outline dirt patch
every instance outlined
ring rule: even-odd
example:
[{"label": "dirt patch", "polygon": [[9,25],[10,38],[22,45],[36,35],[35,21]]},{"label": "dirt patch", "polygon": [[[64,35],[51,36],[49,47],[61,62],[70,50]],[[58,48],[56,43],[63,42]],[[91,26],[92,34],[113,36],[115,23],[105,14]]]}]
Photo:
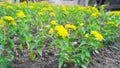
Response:
[{"label": "dirt patch", "polygon": [[118,42],[112,45],[112,44],[101,49],[100,50],[100,54],[96,55],[93,56],[93,60],[88,66],[88,68],[120,68],[120,41],[118,41]]},{"label": "dirt patch", "polygon": [[[22,50],[24,51],[16,55],[16,57],[12,62],[12,68],[58,68],[58,56],[56,56],[55,57],[54,52],[56,52],[56,49],[54,48],[50,49],[44,49],[43,54],[43,56],[36,55],[37,57],[35,60],[31,60],[28,55],[28,51],[26,50]],[[86,67],[89,68],[120,68],[120,41],[116,42],[116,43],[105,47],[101,49],[99,49],[100,53],[98,54],[93,54],[93,61]],[[73,64],[69,64],[71,65],[67,65],[69,66],[65,68],[82,68],[78,66],[76,67],[74,67]],[[17,51],[19,51],[18,48]]]}]

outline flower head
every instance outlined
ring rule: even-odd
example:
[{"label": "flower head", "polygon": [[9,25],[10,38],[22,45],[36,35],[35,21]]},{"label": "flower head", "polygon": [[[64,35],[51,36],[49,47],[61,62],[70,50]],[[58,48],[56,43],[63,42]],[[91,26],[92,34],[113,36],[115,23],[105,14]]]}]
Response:
[{"label": "flower head", "polygon": [[84,37],[86,38],[90,37],[89,36],[88,32],[87,35],[86,33]]},{"label": "flower head", "polygon": [[4,20],[0,19],[0,27],[4,26],[3,25],[3,21]]},{"label": "flower head", "polygon": [[42,15],[43,13],[42,12],[38,12],[38,15]]},{"label": "flower head", "polygon": [[8,21],[15,21],[13,20],[15,19],[10,16],[4,16],[4,19]]},{"label": "flower head", "polygon": [[0,19],[0,23],[4,22],[2,21],[4,20]]},{"label": "flower head", "polygon": [[51,34],[53,34],[54,30],[55,29],[51,28],[48,33]]},{"label": "flower head", "polygon": [[31,9],[32,9],[35,7],[33,6],[28,7]]},{"label": "flower head", "polygon": [[69,28],[75,30],[76,30],[76,26],[75,26],[71,24],[67,24],[66,23],[65,28]]},{"label": "flower head", "polygon": [[63,39],[67,37],[65,36],[68,36],[68,31],[61,25],[57,26],[56,25],[55,30],[56,30],[58,35],[62,37]]},{"label": "flower head", "polygon": [[8,9],[13,9],[13,6],[7,6]]},{"label": "flower head", "polygon": [[84,26],[84,23],[81,23],[80,26]]},{"label": "flower head", "polygon": [[107,24],[112,25],[116,27],[120,26],[119,25],[118,23],[110,21],[111,22],[107,22]]},{"label": "flower head", "polygon": [[53,8],[52,7],[48,7],[49,12],[50,11],[53,11]]},{"label": "flower head", "polygon": [[0,4],[0,6],[4,6],[4,4]]},{"label": "flower head", "polygon": [[20,18],[24,18],[25,16],[24,12],[20,11],[21,12],[16,13],[17,17]]},{"label": "flower head", "polygon": [[42,8],[41,12],[42,10],[43,12],[47,10],[47,8]]},{"label": "flower head", "polygon": [[54,20],[53,19],[50,23],[53,25],[56,25],[56,21]]},{"label": "flower head", "polygon": [[51,16],[55,17],[56,16],[54,12],[51,12],[50,15]]},{"label": "flower head", "polygon": [[11,22],[12,25],[16,25],[16,22],[14,21]]},{"label": "flower head", "polygon": [[102,35],[97,31],[91,31],[90,33],[94,35],[95,36],[97,40],[102,41],[104,39]]},{"label": "flower head", "polygon": [[120,16],[120,11],[113,11],[109,12],[109,16],[110,15]]},{"label": "flower head", "polygon": [[99,17],[100,15],[100,13],[98,12],[94,12],[94,14],[93,12],[91,16],[95,18]]}]

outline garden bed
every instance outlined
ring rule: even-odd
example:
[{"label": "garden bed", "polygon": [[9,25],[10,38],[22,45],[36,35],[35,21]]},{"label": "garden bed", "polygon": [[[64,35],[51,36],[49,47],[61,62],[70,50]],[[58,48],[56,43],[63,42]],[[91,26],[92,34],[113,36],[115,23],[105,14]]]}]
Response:
[{"label": "garden bed", "polygon": [[[110,44],[111,43],[115,43],[116,41],[120,36],[120,11],[115,11],[107,13],[104,10],[104,5],[100,6],[100,11],[96,8],[91,6],[87,6],[87,7],[77,5],[73,6],[66,5],[64,6],[51,4],[53,5],[51,5],[46,2],[44,3],[38,3],[40,2],[35,3],[27,2],[29,3],[23,2],[19,4],[12,4],[8,2],[0,4],[0,67],[3,68],[10,68],[11,64],[13,68],[22,68],[20,67],[27,68],[27,67],[38,68],[81,68],[79,67],[85,68],[93,59],[93,63],[91,63],[89,67],[96,62],[96,54],[101,55],[98,59],[102,58],[100,57],[102,56],[105,60],[107,56],[106,52],[109,53],[116,54],[111,52],[113,51],[109,51],[109,46],[105,46]],[[97,60],[97,62],[102,64],[102,60]],[[115,58],[116,57],[112,58],[116,63]],[[103,63],[109,63],[105,61],[105,62],[103,60]],[[105,52],[100,50],[106,50]],[[117,44],[118,48],[120,47]],[[9,67],[5,67],[5,66],[9,66]],[[109,60],[111,57],[110,55]],[[117,46],[113,47],[114,48]],[[106,54],[105,56],[103,55]],[[12,64],[11,63],[12,60]]]}]

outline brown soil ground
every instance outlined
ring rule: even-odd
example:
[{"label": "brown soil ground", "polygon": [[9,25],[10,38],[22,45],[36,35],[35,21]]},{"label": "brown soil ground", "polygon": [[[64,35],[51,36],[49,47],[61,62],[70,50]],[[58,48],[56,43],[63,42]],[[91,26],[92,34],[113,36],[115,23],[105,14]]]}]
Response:
[{"label": "brown soil ground", "polygon": [[[53,53],[57,50],[54,48],[50,50],[46,49],[44,49],[43,54],[43,56],[41,56],[37,55],[37,58],[34,60],[29,59],[28,56],[28,52],[27,50],[23,50],[21,53],[18,48],[15,52],[16,56],[16,57],[12,62],[12,68],[58,68],[58,57],[53,55],[55,54]],[[103,48],[99,49],[100,53],[98,54],[93,54],[93,61],[86,67],[89,68],[120,68],[120,40],[118,41],[114,44],[112,44]],[[71,64],[67,67],[65,68],[82,68],[80,67],[75,67]]]}]

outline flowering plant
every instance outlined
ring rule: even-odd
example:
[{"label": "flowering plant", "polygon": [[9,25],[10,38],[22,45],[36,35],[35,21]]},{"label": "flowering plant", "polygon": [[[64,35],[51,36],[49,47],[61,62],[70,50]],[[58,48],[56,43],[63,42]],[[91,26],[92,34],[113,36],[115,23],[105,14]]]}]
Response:
[{"label": "flowering plant", "polygon": [[[12,49],[16,47],[17,47],[22,51],[25,46],[26,46],[30,53],[29,54],[31,59],[35,59],[35,54],[37,54],[33,52],[34,47],[41,56],[42,54],[42,50],[46,47],[50,48],[53,47],[57,48],[60,51],[56,53],[59,57],[59,68],[61,68],[62,65],[66,63],[74,63],[74,65],[79,65],[83,67],[84,67],[92,60],[91,55],[92,52],[97,52],[97,49],[100,48],[109,43],[115,42],[118,37],[119,37],[119,33],[120,27],[119,28],[120,20],[120,11],[107,13],[103,11],[103,6],[100,10],[100,12],[97,8],[89,6],[85,7],[81,6],[71,6],[67,5],[63,6],[55,5],[51,5],[47,3],[38,3],[40,2],[34,3],[29,2],[29,6],[26,5],[26,1],[19,4],[5,4],[7,3],[0,4],[0,55],[1,57],[3,51],[7,51],[10,55],[8,55],[9,57],[14,56],[12,53]],[[52,40],[46,46],[45,41],[48,39]],[[5,46],[8,49],[1,51]],[[20,43],[16,43],[16,41],[18,42]],[[14,38],[19,38],[17,39]]]}]

